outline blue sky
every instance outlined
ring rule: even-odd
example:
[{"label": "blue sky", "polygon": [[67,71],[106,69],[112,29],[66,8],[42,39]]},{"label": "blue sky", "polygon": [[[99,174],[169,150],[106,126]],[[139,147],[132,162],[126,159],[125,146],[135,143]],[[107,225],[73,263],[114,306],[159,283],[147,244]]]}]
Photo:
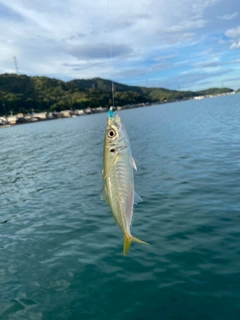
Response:
[{"label": "blue sky", "polygon": [[[0,0],[0,23],[1,28],[0,37],[0,73],[7,73],[16,72],[13,56],[17,59],[19,73],[30,75],[42,75],[65,80],[99,77],[131,85],[137,85],[185,90],[197,90],[213,87],[229,87],[235,89],[240,88],[240,4],[239,0],[123,0],[63,0]],[[112,57],[110,60],[110,47],[112,52]]]}]

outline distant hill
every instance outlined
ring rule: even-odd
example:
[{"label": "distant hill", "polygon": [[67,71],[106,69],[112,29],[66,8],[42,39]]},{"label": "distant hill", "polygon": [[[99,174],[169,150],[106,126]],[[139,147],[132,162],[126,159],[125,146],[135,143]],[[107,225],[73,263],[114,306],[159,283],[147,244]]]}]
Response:
[{"label": "distant hill", "polygon": [[199,95],[215,95],[224,93],[233,92],[234,90],[227,88],[211,88],[209,89],[195,92]]},{"label": "distant hill", "polygon": [[[1,100],[4,104],[8,115],[12,110],[14,114],[19,112],[28,113],[33,109],[37,112],[42,111],[59,111],[67,109],[83,109],[87,107],[91,107],[108,106],[112,105],[112,81],[99,78],[95,78],[90,80],[78,79],[67,82],[52,78],[35,76],[31,77],[25,75],[7,74],[2,74],[0,77],[0,114],[4,114],[4,109],[1,105]],[[187,99],[200,95],[226,93],[234,90],[227,88],[214,88],[198,92],[169,90],[162,88],[150,88],[134,86],[130,86],[123,84],[114,82],[115,94],[115,101],[116,105],[121,106],[128,104],[153,103],[172,101]]]}]

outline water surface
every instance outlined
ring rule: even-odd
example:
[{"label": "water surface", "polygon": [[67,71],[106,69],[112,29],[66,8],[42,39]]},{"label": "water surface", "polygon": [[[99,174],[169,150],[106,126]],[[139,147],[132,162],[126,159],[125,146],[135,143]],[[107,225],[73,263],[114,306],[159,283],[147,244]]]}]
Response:
[{"label": "water surface", "polygon": [[239,273],[240,257],[240,187],[239,183],[240,169],[239,145],[240,137],[240,95],[236,95],[196,101],[188,101],[123,111],[119,113],[127,129],[132,145],[132,151],[138,167],[135,177],[136,190],[145,200],[135,208],[132,234],[152,244],[147,247],[134,242],[127,257],[122,257],[123,237],[114,222],[107,204],[99,199],[102,186],[101,175],[103,141],[107,114],[102,114],[16,126],[0,130],[0,319],[90,319],[138,320],[153,319],[217,319],[240,319],[240,277]]}]

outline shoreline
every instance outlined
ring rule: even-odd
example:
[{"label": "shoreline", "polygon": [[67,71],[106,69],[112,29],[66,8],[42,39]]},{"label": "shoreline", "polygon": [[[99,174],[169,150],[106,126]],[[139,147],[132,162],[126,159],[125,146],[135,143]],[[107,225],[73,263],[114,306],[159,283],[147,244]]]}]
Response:
[{"label": "shoreline", "polygon": [[[7,128],[18,125],[23,124],[60,119],[69,118],[75,118],[81,116],[107,112],[109,108],[105,107],[91,108],[89,107],[85,109],[75,110],[66,110],[58,112],[54,111],[55,112],[46,112],[34,113],[33,111],[31,115],[30,113],[23,115],[25,114],[20,113],[16,115],[4,116],[0,117],[0,128]],[[169,101],[166,100],[162,102],[148,103],[144,103],[121,106],[122,107],[116,107],[117,110],[124,110],[143,107],[164,104],[192,100],[200,100],[208,98],[212,98],[221,96],[232,95],[236,93],[235,91],[228,93],[223,93],[215,95],[197,96],[192,98],[188,98],[179,100]]]}]

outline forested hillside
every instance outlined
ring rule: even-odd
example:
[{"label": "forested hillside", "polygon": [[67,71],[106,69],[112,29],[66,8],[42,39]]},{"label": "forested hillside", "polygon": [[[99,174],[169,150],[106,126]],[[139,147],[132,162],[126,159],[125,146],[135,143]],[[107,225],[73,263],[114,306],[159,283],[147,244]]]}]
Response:
[{"label": "forested hillside", "polygon": [[[0,77],[0,98],[1,102],[0,114],[13,112],[14,113],[22,112],[27,113],[33,109],[37,112],[42,111],[59,111],[69,109],[83,109],[89,107],[110,106],[112,103],[112,81],[96,78],[89,80],[83,80],[79,79],[66,82],[56,79],[45,77],[41,77],[37,76],[31,77],[25,75],[7,74],[2,74]],[[178,91],[161,88],[150,88],[134,86],[130,86],[118,83],[114,83],[115,95],[115,105],[120,106],[128,104],[150,103],[188,99],[198,95],[215,94],[234,91],[232,89],[226,88],[215,88],[197,92],[187,91]]]}]

